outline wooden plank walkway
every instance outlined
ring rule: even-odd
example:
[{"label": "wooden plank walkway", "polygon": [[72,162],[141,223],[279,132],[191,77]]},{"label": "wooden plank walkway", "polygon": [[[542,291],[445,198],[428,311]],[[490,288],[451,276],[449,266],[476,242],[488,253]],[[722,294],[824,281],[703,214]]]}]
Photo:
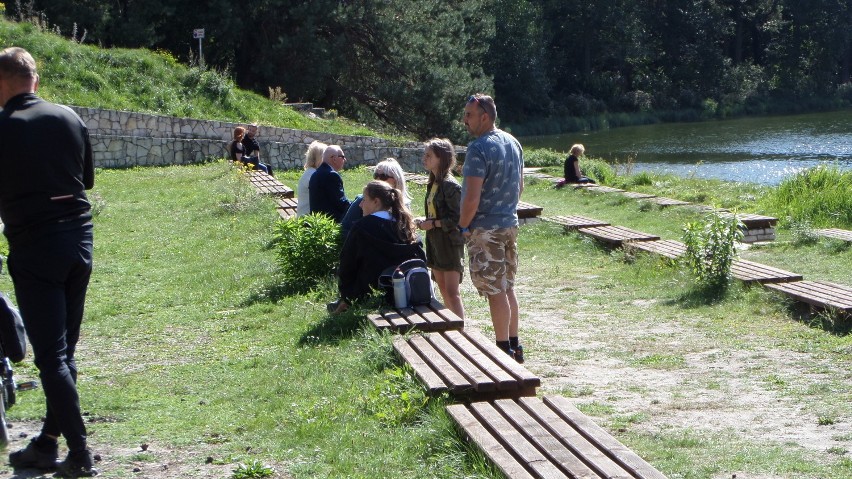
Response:
[{"label": "wooden plank walkway", "polygon": [[818,229],[814,230],[814,233],[821,236],[834,239],[838,239],[843,241],[852,242],[852,231],[848,230],[839,229],[833,228],[827,229]]},{"label": "wooden plank walkway", "polygon": [[675,260],[680,258],[686,251],[686,247],[684,243],[674,240],[658,240],[654,241],[647,241],[633,242],[625,244],[625,248],[630,249],[639,250],[658,255]]},{"label": "wooden plank walkway", "polygon": [[773,228],[777,223],[777,218],[762,215],[745,213],[734,213],[727,211],[720,211],[717,213],[724,218],[729,218],[736,217],[748,230],[757,229]]},{"label": "wooden plank walkway", "polygon": [[[606,193],[624,193],[625,190],[607,186],[602,185],[598,185],[590,188],[590,192],[591,191]],[[584,188],[587,185],[583,185]]]},{"label": "wooden plank walkway", "polygon": [[276,210],[279,214],[282,219],[288,219],[296,217],[297,199],[295,198],[285,198],[277,197],[276,200]]},{"label": "wooden plank walkway", "polygon": [[797,281],[791,282],[765,285],[766,288],[783,293],[798,301],[805,302],[816,308],[840,310],[846,313],[852,313],[852,287],[823,281]]},{"label": "wooden plank walkway", "polygon": [[410,364],[430,395],[439,395],[446,392],[465,400],[487,400],[535,395],[536,388],[540,385],[540,379],[517,362],[480,333],[469,329],[460,331],[456,330],[415,334],[409,337],[399,336],[394,337],[393,348],[402,359]]},{"label": "wooden plank walkway", "polygon": [[248,172],[250,182],[260,194],[265,194],[282,197],[283,198],[294,198],[294,191],[266,172],[256,170]]},{"label": "wooden plank walkway", "polygon": [[654,198],[657,196],[656,195],[638,192],[624,191],[626,192],[620,193],[624,196],[633,199],[647,199]]},{"label": "wooden plank walkway", "polygon": [[588,235],[600,241],[621,246],[624,242],[641,241],[649,241],[660,240],[659,236],[654,235],[634,230],[620,226],[602,226],[578,228],[578,231],[583,234]]},{"label": "wooden plank walkway", "polygon": [[562,216],[544,217],[545,221],[553,222],[562,225],[566,230],[570,231],[585,227],[609,226],[609,223],[594,219],[578,215],[572,215],[570,216]]},{"label": "wooden plank walkway", "polygon": [[658,205],[662,207],[677,206],[689,205],[690,203],[688,202],[670,198],[662,197],[658,197],[653,198],[649,198],[646,200]]},{"label": "wooden plank walkway", "polygon": [[[731,274],[734,278],[747,283],[758,283],[762,284],[798,281],[803,280],[802,275],[763,264],[741,259],[735,259],[731,266]],[[659,240],[653,241],[632,242],[625,244],[625,248],[640,250],[665,257],[674,260],[678,259],[686,253],[686,244],[673,240]]]},{"label": "wooden plank walkway", "polygon": [[619,479],[666,479],[664,475],[593,422],[565,398],[558,396],[546,396],[542,398],[527,398],[450,405],[446,408],[450,416],[468,438],[510,479],[608,478]]},{"label": "wooden plank walkway", "polygon": [[368,314],[367,319],[379,330],[386,330],[404,333],[412,330],[425,331],[443,331],[464,328],[464,321],[434,298],[431,304],[400,309],[392,308],[375,313]]}]

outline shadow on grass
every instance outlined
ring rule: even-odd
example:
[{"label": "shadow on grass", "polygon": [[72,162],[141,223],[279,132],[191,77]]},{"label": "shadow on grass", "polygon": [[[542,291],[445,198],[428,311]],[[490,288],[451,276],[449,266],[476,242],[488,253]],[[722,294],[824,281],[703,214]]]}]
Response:
[{"label": "shadow on grass", "polygon": [[366,320],[366,315],[371,312],[377,311],[381,304],[381,298],[370,298],[354,305],[345,312],[337,314],[329,314],[302,334],[297,343],[299,347],[321,344],[337,344],[341,341],[350,338],[359,330]]},{"label": "shadow on grass", "polygon": [[730,285],[726,283],[721,285],[717,284],[706,284],[708,285],[697,284],[682,294],[673,299],[667,301],[663,304],[672,305],[676,305],[686,309],[690,309],[717,304],[725,300],[730,289]]},{"label": "shadow on grass", "polygon": [[849,335],[852,330],[852,313],[845,312],[840,310],[832,310],[826,309],[814,311],[810,306],[803,302],[790,301],[787,306],[787,310],[791,318],[812,328],[819,329],[834,335],[842,337]]}]

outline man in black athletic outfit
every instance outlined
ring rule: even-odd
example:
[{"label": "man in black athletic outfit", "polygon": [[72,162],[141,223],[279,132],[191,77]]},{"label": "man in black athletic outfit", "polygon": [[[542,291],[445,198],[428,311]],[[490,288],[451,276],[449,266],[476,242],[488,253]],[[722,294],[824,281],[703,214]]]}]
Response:
[{"label": "man in black athletic outfit", "polygon": [[[63,477],[91,476],[97,474],[87,440],[76,384],[77,372],[74,356],[80,333],[86,293],[92,269],[93,230],[91,208],[84,190],[94,187],[94,169],[88,131],[81,119],[69,108],[44,101],[35,94],[39,81],[34,60],[26,50],[12,46],[0,52],[0,148],[0,213],[9,245],[8,268],[46,398],[47,410],[41,432],[27,447],[9,455],[10,465],[15,468],[55,469]],[[59,434],[65,437],[69,452],[65,460],[57,463]]]}]

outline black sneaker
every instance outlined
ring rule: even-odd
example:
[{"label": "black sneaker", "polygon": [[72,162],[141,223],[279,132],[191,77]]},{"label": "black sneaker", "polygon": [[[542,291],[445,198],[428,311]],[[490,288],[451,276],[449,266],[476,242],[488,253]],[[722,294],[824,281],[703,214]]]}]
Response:
[{"label": "black sneaker", "polygon": [[56,476],[68,478],[87,477],[97,476],[98,472],[94,467],[94,461],[92,453],[88,448],[80,451],[70,452],[64,461],[57,464],[56,469]]},{"label": "black sneaker", "polygon": [[23,449],[14,452],[9,455],[9,464],[15,469],[26,469],[28,468],[46,470],[52,470],[56,468],[58,456],[58,445],[55,441],[43,440],[39,437],[36,437]]},{"label": "black sneaker", "polygon": [[524,354],[522,345],[519,344],[519,345],[514,348],[514,352],[513,356],[516,361],[517,362],[521,364],[524,363]]}]

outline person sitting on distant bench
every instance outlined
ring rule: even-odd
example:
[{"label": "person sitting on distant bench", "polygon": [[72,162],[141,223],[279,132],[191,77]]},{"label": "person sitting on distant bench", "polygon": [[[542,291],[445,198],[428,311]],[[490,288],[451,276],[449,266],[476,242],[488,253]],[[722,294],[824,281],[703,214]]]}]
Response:
[{"label": "person sitting on distant bench", "polygon": [[242,160],[245,155],[245,147],[241,144],[245,133],[245,128],[240,126],[239,126],[234,129],[233,136],[233,140],[228,149],[231,161],[238,162],[242,162]]},{"label": "person sitting on distant bench", "polygon": [[273,175],[271,164],[260,162],[260,149],[259,144],[256,139],[258,128],[257,124],[251,124],[246,128],[244,137],[242,139],[242,144],[246,150],[242,160],[244,163],[251,164],[254,170],[260,170],[272,175]]},{"label": "person sitting on distant bench", "polygon": [[565,183],[595,183],[595,181],[585,176],[583,176],[579,167],[579,158],[584,155],[584,146],[581,144],[576,144],[571,147],[570,153],[564,164],[564,183],[556,186],[561,186]]}]

